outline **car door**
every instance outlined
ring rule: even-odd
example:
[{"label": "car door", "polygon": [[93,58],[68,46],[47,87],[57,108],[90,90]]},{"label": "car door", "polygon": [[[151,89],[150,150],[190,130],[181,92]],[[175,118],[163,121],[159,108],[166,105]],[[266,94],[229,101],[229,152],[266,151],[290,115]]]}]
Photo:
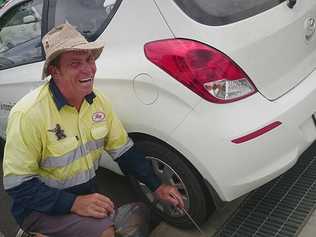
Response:
[{"label": "car door", "polygon": [[0,12],[0,99],[0,137],[5,137],[5,132],[9,111],[16,102],[28,92],[42,84],[41,77],[41,72],[44,58],[41,43],[41,38],[44,32],[42,32],[46,23],[42,20],[46,18],[43,13],[44,0],[27,0],[23,1],[12,1],[10,6]]}]

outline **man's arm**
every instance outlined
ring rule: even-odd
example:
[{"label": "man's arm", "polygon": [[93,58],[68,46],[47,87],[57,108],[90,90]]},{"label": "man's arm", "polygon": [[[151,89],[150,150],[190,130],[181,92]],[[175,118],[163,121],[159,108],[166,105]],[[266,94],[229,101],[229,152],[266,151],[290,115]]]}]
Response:
[{"label": "man's arm", "polygon": [[58,189],[49,187],[38,179],[39,165],[41,159],[43,147],[41,136],[41,123],[37,114],[27,114],[22,111],[17,111],[13,110],[9,117],[7,132],[7,139],[4,152],[3,169],[4,173],[3,182],[5,189],[13,199],[14,205],[18,211],[19,207],[25,209],[37,211],[51,215],[69,213],[70,210],[76,196],[74,195]]},{"label": "man's arm", "polygon": [[118,164],[123,173],[126,175],[134,176],[136,179],[143,183],[153,192],[161,185],[161,181],[160,180],[155,174],[152,167],[150,160],[146,159],[143,153],[140,152],[136,150],[135,146],[134,146],[130,148],[130,149],[115,160]]},{"label": "man's arm", "polygon": [[6,190],[16,204],[25,208],[43,213],[50,215],[54,215],[65,214],[69,213],[76,197],[76,195],[69,193],[65,191],[54,188],[49,187],[36,178],[32,178],[32,179],[24,182],[16,187],[12,188]]},{"label": "man's arm", "polygon": [[134,145],[133,147],[116,159],[116,161],[119,165],[122,172],[126,175],[134,176],[138,180],[146,185],[156,196],[159,199],[170,203],[181,208],[185,206],[181,195],[178,191],[177,188],[171,185],[163,184],[154,172],[152,165],[150,160],[146,159],[144,154],[136,149]]},{"label": "man's arm", "polygon": [[[50,215],[54,215],[67,214],[71,212],[83,216],[88,216],[98,218],[103,218],[113,212],[114,206],[113,202],[107,197],[101,194],[96,193],[85,195],[77,195],[58,189],[49,187],[36,178],[33,178],[15,187],[6,190],[13,199],[15,206],[43,213]],[[9,177],[5,177],[4,182],[6,182]],[[20,218],[18,214],[16,218]],[[18,219],[18,223],[22,221]]]}]

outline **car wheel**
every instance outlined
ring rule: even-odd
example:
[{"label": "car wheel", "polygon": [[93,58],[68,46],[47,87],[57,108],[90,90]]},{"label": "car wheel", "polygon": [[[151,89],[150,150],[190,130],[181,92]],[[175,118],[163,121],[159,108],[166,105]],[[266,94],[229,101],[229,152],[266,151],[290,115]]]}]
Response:
[{"label": "car wheel", "polygon": [[[136,148],[145,153],[146,158],[150,159],[155,173],[161,179],[162,183],[169,184],[176,186],[183,198],[186,211],[197,223],[201,224],[206,220],[208,216],[215,208],[211,197],[206,190],[200,176],[194,168],[177,152],[170,147],[160,142],[144,140],[134,140]],[[161,216],[164,220],[170,224],[180,228],[190,228],[194,227],[192,221],[186,216],[185,212],[176,208],[171,205],[156,200],[152,192],[144,184],[139,182],[135,179],[131,177],[133,185],[142,198],[144,200],[151,205],[157,214]]]}]

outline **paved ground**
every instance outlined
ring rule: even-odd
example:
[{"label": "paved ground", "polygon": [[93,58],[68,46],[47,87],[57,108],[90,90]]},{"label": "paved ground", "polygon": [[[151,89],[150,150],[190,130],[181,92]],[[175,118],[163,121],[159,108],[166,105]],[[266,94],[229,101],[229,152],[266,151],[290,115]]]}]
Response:
[{"label": "paved ground", "polygon": [[[221,210],[219,210],[213,214],[207,222],[203,225],[202,230],[210,237],[211,237],[215,234],[217,229],[223,224],[226,219],[235,209],[241,201],[241,199],[233,202]],[[198,231],[194,230],[190,231],[177,229],[163,222],[155,228],[150,237],[162,237],[160,236],[169,237],[202,237]],[[314,212],[298,236],[299,237],[316,237],[316,212]]]},{"label": "paved ground", "polygon": [[[120,205],[132,201],[136,201],[138,200],[137,196],[130,187],[128,181],[125,177],[119,176],[108,171],[102,169],[98,174],[99,189],[113,199],[117,201],[116,205]],[[3,190],[2,185],[0,185],[0,237],[14,237],[17,229],[17,227],[10,213],[10,201],[8,196]],[[220,210],[216,211],[202,227],[202,228],[208,235],[210,237],[216,232],[216,229],[222,225],[226,219],[235,209],[242,200],[242,198],[228,204]],[[162,223],[155,228],[150,237],[200,237],[200,234],[196,230],[186,231],[177,229],[162,222]],[[298,237],[316,237],[316,212],[314,212]],[[316,145],[310,150],[309,155],[316,155]],[[0,182],[2,183],[2,164],[1,166],[0,177]]]}]

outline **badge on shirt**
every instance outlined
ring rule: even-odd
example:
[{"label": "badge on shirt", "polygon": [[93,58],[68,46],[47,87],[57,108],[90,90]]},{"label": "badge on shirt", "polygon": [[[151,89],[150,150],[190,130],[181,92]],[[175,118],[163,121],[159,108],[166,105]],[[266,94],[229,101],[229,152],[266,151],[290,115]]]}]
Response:
[{"label": "badge on shirt", "polygon": [[63,129],[62,130],[60,124],[56,124],[56,127],[52,129],[48,129],[49,133],[50,132],[56,133],[55,134],[57,138],[57,140],[60,140],[66,138],[66,136]]},{"label": "badge on shirt", "polygon": [[102,112],[95,112],[94,114],[93,112],[92,119],[94,122],[99,122],[104,121],[105,117],[105,114]]}]

